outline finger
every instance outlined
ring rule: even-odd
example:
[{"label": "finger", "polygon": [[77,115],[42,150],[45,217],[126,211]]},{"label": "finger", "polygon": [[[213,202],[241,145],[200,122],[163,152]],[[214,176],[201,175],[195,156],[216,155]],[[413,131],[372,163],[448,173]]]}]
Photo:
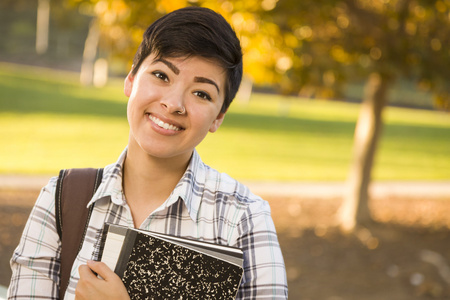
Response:
[{"label": "finger", "polygon": [[88,280],[91,280],[97,277],[95,275],[92,271],[91,268],[86,265],[80,265],[78,271],[79,269],[79,272],[80,278],[84,278]]},{"label": "finger", "polygon": [[88,260],[87,265],[92,271],[96,273],[102,278],[107,281],[111,279],[116,276],[117,276],[105,263],[96,261],[89,261]]}]

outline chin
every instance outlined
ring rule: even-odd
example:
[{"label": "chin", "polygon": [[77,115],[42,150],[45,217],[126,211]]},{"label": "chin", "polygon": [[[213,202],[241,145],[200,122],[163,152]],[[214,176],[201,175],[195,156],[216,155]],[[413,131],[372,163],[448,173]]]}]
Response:
[{"label": "chin", "polygon": [[168,148],[164,147],[163,148],[147,147],[141,147],[142,151],[149,156],[153,158],[166,159],[175,158],[185,156],[190,156],[192,153],[193,149],[188,150],[184,151],[183,150],[177,151],[172,147]]}]

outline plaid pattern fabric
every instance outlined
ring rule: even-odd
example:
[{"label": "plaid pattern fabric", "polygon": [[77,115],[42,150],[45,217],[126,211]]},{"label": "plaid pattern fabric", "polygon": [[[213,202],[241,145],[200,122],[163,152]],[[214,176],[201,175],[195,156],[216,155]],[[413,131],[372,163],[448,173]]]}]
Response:
[{"label": "plaid pattern fabric", "polygon": [[[143,222],[140,228],[153,231],[239,247],[244,251],[244,274],[238,294],[237,299],[287,299],[287,283],[284,262],[277,238],[268,203],[250,192],[246,187],[228,176],[217,172],[203,163],[195,150],[185,173],[168,199]],[[52,178],[42,190],[26,224],[21,240],[11,259],[11,266],[13,273],[8,291],[8,299],[58,299],[60,256],[61,243],[56,232],[54,198],[57,178]],[[70,282],[64,299],[74,299],[75,288],[79,278],[78,267],[90,260],[97,260],[99,249],[99,238],[104,223],[108,222],[133,227],[133,221],[122,190],[122,166],[127,153],[125,149],[117,163],[105,167],[102,182],[89,204],[94,206],[87,233],[82,247],[72,267]]]}]

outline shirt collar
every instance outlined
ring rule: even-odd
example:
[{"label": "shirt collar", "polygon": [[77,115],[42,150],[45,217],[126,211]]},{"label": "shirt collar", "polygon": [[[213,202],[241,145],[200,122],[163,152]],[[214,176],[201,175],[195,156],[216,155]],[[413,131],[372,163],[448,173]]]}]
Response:
[{"label": "shirt collar", "polygon": [[170,205],[174,203],[180,198],[184,203],[192,220],[195,221],[197,220],[198,213],[205,185],[206,174],[205,171],[205,166],[201,160],[198,152],[194,149],[191,159],[187,168],[185,172],[172,193],[166,205]]},{"label": "shirt collar", "polygon": [[89,206],[95,202],[106,197],[110,197],[113,203],[119,205],[125,205],[125,200],[123,194],[122,184],[123,166],[126,157],[127,151],[126,147],[119,157],[116,163],[109,165],[104,168],[102,181],[100,185],[88,205]]},{"label": "shirt collar", "polygon": [[[194,149],[190,162],[184,174],[169,197],[163,205],[166,207],[172,205],[180,199],[184,202],[189,214],[193,221],[196,221],[202,196],[204,191],[206,176],[206,167],[203,163],[197,151]],[[106,166],[104,169],[102,181],[99,187],[88,205],[89,206],[97,201],[106,197],[110,197],[112,202],[117,205],[125,206],[125,200],[122,187],[123,166],[127,153],[127,149],[126,147],[119,157],[116,163]]]}]

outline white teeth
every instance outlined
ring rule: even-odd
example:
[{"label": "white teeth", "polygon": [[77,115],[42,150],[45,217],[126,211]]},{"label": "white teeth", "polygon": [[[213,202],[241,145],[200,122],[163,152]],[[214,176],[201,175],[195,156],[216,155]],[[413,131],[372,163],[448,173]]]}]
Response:
[{"label": "white teeth", "polygon": [[166,123],[159,119],[151,115],[149,115],[150,120],[151,120],[160,127],[165,129],[167,130],[171,130],[178,131],[181,129],[173,125]]}]

